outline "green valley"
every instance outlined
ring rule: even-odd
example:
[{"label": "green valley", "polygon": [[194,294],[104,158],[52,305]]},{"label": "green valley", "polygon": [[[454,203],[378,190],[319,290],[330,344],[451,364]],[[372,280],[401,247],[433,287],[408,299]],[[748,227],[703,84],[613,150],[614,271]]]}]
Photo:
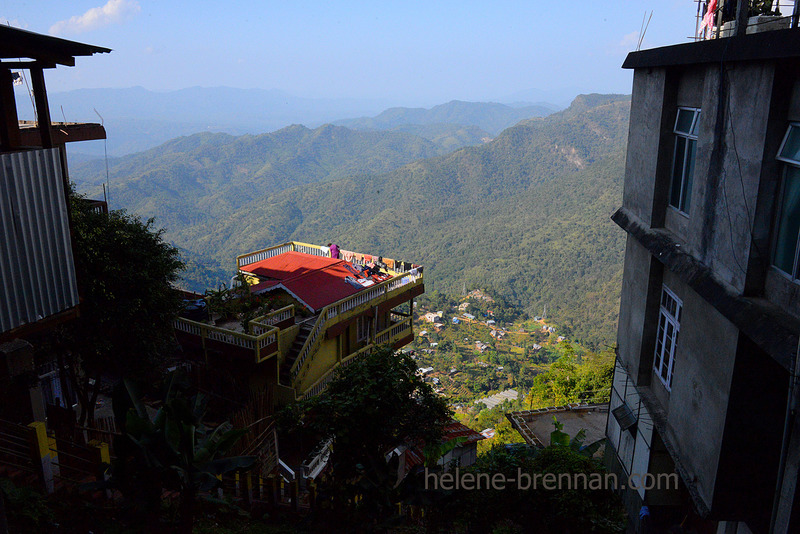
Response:
[{"label": "green valley", "polygon": [[[289,240],[324,243],[334,241],[348,249],[409,258],[426,266],[427,289],[453,293],[463,286],[486,287],[532,317],[544,308],[573,338],[593,348],[613,345],[624,238],[607,216],[620,204],[629,97],[618,95],[582,95],[569,108],[546,117],[527,120],[505,130],[490,142],[434,157],[424,157],[437,149],[428,141],[396,132],[355,132],[331,125],[313,131],[297,126],[285,129],[281,155],[265,163],[262,144],[277,145],[276,134],[238,138],[207,134],[178,139],[159,148],[114,162],[111,192],[112,203],[148,217],[155,216],[172,242],[186,251],[190,265],[196,264],[194,287],[200,289],[217,273],[233,274],[233,259],[239,254]],[[416,152],[397,142],[415,139]],[[97,173],[83,183],[97,183],[102,176]],[[402,166],[402,157],[415,160]],[[362,135],[371,135],[372,147]]]}]

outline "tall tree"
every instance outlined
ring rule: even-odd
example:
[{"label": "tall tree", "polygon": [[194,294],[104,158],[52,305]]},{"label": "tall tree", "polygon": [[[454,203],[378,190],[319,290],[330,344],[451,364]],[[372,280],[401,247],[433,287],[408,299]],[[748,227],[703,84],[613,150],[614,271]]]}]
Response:
[{"label": "tall tree", "polygon": [[158,364],[173,347],[174,341],[172,322],[181,304],[180,296],[172,287],[184,265],[176,248],[164,241],[163,230],[156,230],[152,219],[145,222],[123,211],[113,211],[107,214],[92,210],[89,202],[72,192],[71,197],[75,264],[81,301],[79,318],[61,327],[55,337],[55,348],[62,374],[77,393],[81,409],[80,424],[93,419],[101,377],[105,374],[147,379],[158,369]]}]

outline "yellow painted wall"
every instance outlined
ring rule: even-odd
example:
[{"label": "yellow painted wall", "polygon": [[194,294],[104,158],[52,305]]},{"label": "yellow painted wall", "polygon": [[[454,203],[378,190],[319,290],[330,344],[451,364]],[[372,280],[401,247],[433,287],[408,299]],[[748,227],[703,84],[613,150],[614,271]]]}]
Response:
[{"label": "yellow painted wall", "polygon": [[278,337],[279,365],[283,364],[286,356],[299,332],[299,325],[292,325],[294,326],[287,327],[280,330]]},{"label": "yellow painted wall", "polygon": [[316,382],[338,362],[338,341],[335,337],[334,339],[325,339],[314,356],[312,364],[308,372],[302,381],[298,386],[298,391],[303,392]]}]

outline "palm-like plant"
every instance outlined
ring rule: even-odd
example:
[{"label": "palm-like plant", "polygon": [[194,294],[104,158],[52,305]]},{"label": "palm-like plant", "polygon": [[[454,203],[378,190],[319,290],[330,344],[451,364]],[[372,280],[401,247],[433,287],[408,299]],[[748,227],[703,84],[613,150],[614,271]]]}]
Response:
[{"label": "palm-like plant", "polygon": [[112,465],[108,486],[119,490],[139,508],[150,514],[157,514],[163,488],[180,491],[180,531],[191,532],[198,495],[218,487],[221,475],[235,471],[249,469],[257,459],[252,456],[225,457],[226,453],[247,430],[234,429],[228,421],[211,430],[202,423],[208,401],[202,394],[188,395],[189,384],[177,373],[172,373],[168,378],[161,408],[151,417],[142,401],[138,389],[132,382],[125,380],[114,390],[113,407],[118,428],[123,432],[114,442],[117,458]]}]

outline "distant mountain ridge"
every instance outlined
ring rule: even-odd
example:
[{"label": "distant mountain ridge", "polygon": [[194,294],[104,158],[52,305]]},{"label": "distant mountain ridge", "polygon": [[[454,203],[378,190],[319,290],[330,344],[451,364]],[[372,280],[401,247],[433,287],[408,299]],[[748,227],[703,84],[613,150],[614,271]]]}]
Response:
[{"label": "distant mountain ridge", "polygon": [[[108,193],[114,206],[122,207],[147,217],[158,216],[159,224],[174,228],[203,223],[224,215],[266,195],[320,181],[340,179],[350,175],[388,172],[406,163],[438,155],[443,151],[433,143],[417,136],[401,132],[359,132],[338,126],[326,125],[312,130],[301,125],[293,125],[269,134],[236,136],[220,133],[201,133],[175,139],[147,151],[109,160],[110,180]],[[102,195],[101,184],[106,181],[104,160],[77,162],[71,169],[72,178],[80,184],[82,190],[96,197]]]},{"label": "distant mountain ridge", "polygon": [[[214,273],[231,275],[235,255],[292,239],[309,242],[336,242],[345,248],[410,259],[426,266],[426,289],[459,292],[464,285],[491,289],[535,315],[546,305],[549,314],[577,338],[593,346],[613,345],[625,235],[608,218],[620,203],[630,97],[622,95],[581,95],[565,110],[544,117],[525,120],[499,134],[492,142],[406,163],[396,156],[394,170],[357,173],[352,167],[367,154],[375,158],[369,166],[380,167],[377,159],[389,153],[400,132],[356,132],[332,125],[312,131],[296,125],[282,133],[284,159],[274,157],[265,165],[257,135],[243,138],[205,134],[176,140],[149,152],[120,160],[112,166],[111,207],[128,207],[145,216],[158,216],[157,224],[167,226],[167,237],[187,252],[197,289],[209,281]],[[354,155],[352,148],[375,143],[385,148]],[[419,143],[419,153],[435,147],[408,135]],[[240,165],[254,169],[249,173],[231,173]],[[279,173],[255,173],[266,167]],[[102,179],[102,173],[95,172],[95,183]]]},{"label": "distant mountain ridge", "polygon": [[[71,152],[101,156],[107,150],[110,155],[119,156],[152,148],[175,137],[202,132],[225,133],[236,135],[272,132],[291,124],[303,124],[311,128],[350,117],[378,114],[390,107],[392,103],[388,100],[359,98],[310,98],[298,97],[281,90],[245,89],[220,86],[216,87],[194,87],[173,91],[151,91],[141,87],[84,89],[62,92],[50,92],[48,96],[54,120],[93,122],[104,122],[108,135],[107,143],[97,141],[80,143],[68,147]],[[34,118],[29,96],[21,86],[16,92],[20,118]],[[453,146],[466,132],[456,131],[450,139],[444,141],[445,146]],[[463,127],[474,126],[474,122],[443,121]],[[482,136],[470,134],[469,144],[478,144]],[[493,136],[499,131],[478,125]],[[553,111],[558,107],[544,105],[539,107]]]},{"label": "distant mountain ridge", "polygon": [[365,130],[388,130],[404,125],[458,124],[477,127],[487,132],[493,136],[524,119],[545,116],[557,110],[558,108],[539,105],[516,107],[498,103],[468,102],[454,100],[445,104],[438,105],[429,109],[398,107],[388,109],[373,117],[365,117],[335,121],[334,124],[345,126],[349,128]]},{"label": "distant mountain ridge", "polygon": [[[201,132],[220,132],[238,135],[271,132],[292,124],[303,124],[314,127],[348,116],[379,112],[389,106],[390,102],[378,99],[319,99],[298,97],[279,90],[243,89],[228,87],[194,87],[173,91],[155,92],[142,87],[83,89],[64,92],[50,92],[48,96],[54,120],[64,119],[74,121],[104,122],[108,133],[108,153],[117,156],[149,149],[176,137]],[[100,141],[69,146],[70,151],[102,155],[104,148]],[[32,118],[33,114],[28,96],[20,92],[18,98],[21,116]]]}]

